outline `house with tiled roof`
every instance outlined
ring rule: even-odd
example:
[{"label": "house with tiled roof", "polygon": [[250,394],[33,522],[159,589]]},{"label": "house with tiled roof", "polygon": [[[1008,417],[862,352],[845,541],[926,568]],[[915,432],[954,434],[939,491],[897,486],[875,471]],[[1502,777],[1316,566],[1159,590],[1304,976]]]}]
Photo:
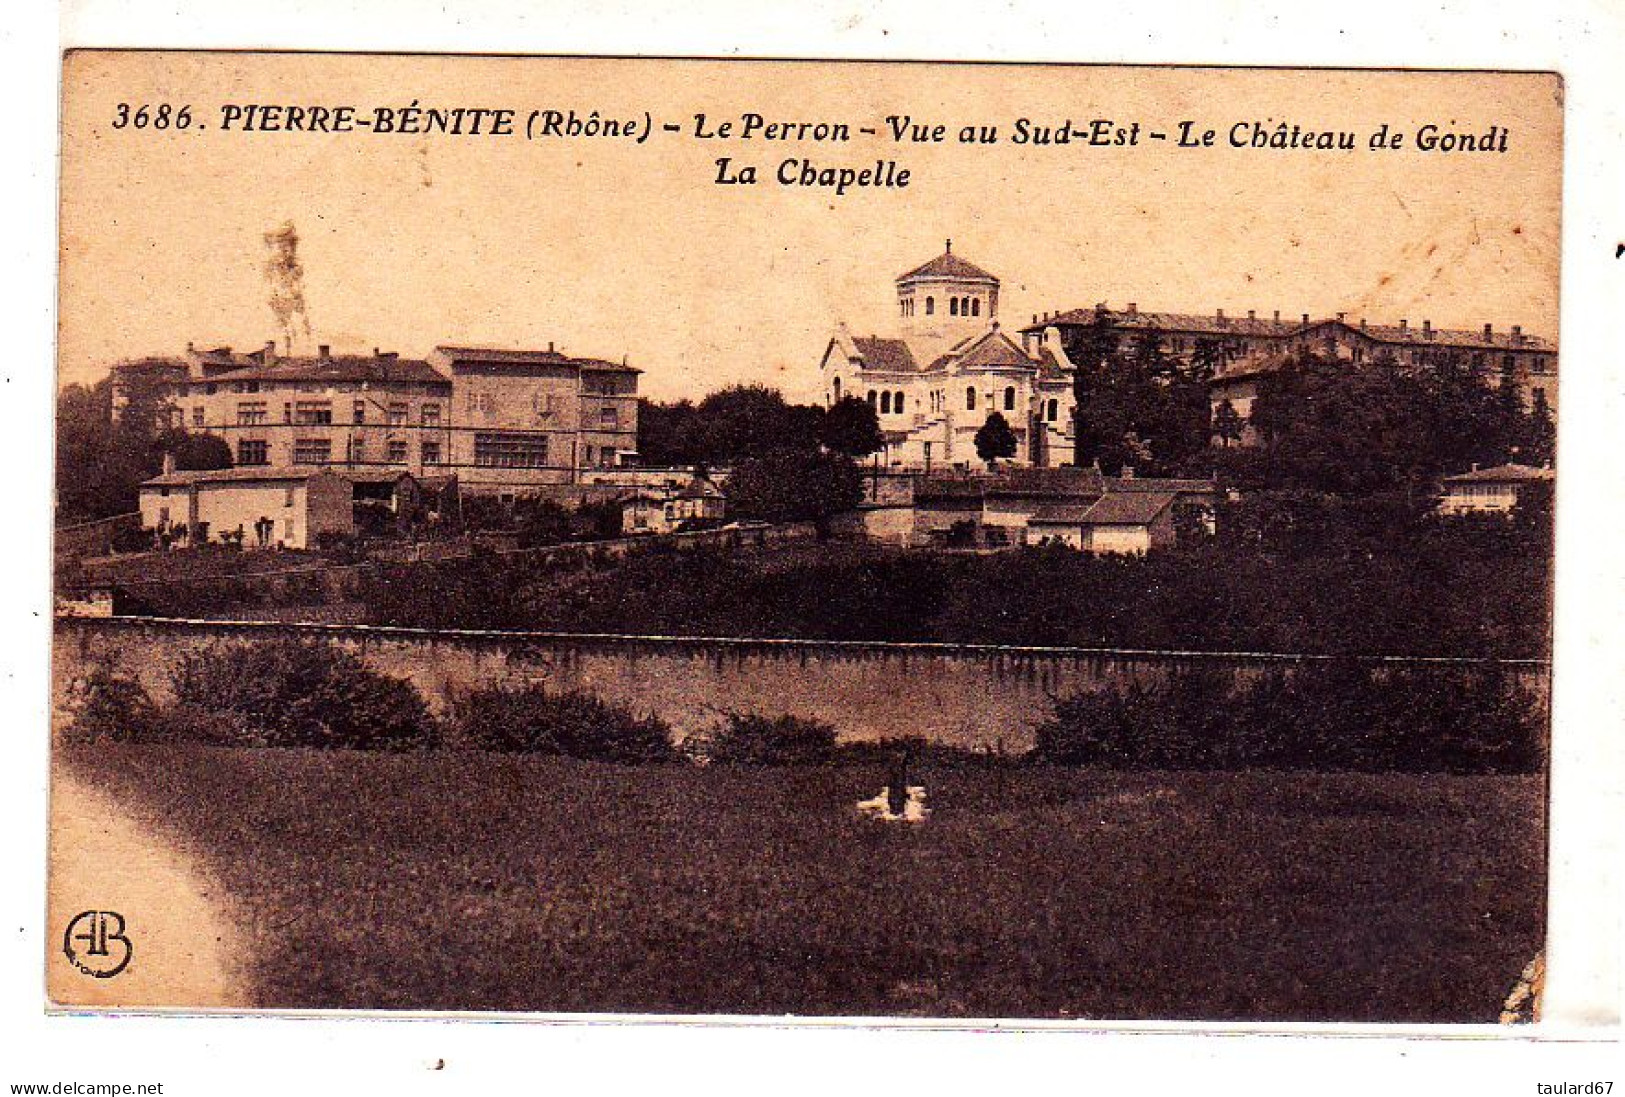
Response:
[{"label": "house with tiled roof", "polygon": [[1511,511],[1519,502],[1531,485],[1552,485],[1555,480],[1555,471],[1549,466],[1537,467],[1513,463],[1484,468],[1474,465],[1471,470],[1444,478],[1438,505],[1440,514],[1453,515],[1482,513],[1503,514]]},{"label": "house with tiled roof", "polygon": [[1062,504],[1042,507],[1029,519],[1026,528],[1027,543],[1033,545],[1049,543],[1063,544],[1093,554],[1142,554],[1174,544],[1176,537],[1174,518],[1176,495],[1171,492],[1112,491],[1087,506]]}]

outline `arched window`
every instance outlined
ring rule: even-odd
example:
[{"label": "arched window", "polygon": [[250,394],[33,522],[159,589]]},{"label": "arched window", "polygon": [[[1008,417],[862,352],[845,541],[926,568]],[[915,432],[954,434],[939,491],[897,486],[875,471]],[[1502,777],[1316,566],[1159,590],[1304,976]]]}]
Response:
[{"label": "arched window", "polygon": [[892,409],[892,396],[890,392],[882,392],[880,396],[880,414],[890,414]]},{"label": "arched window", "polygon": [[966,409],[973,411],[976,407],[976,391],[974,386],[968,386],[966,390]]},{"label": "arched window", "polygon": [[934,298],[931,296],[927,296],[925,300],[926,304],[925,313],[929,316],[934,314]]},{"label": "arched window", "polygon": [[950,298],[950,315],[959,315],[959,298]]},{"label": "arched window", "polygon": [[904,393],[900,391],[894,394],[893,403],[893,407],[894,413],[901,414],[904,410]]},{"label": "arched window", "polygon": [[833,393],[833,402],[837,403],[842,399],[841,385],[841,381],[839,377],[834,378],[832,387]]},{"label": "arched window", "polygon": [[1016,398],[1016,390],[1013,386],[1005,388],[1004,395],[1004,410],[1011,411],[1015,410]]},{"label": "arched window", "polygon": [[878,398],[876,390],[869,390],[867,394],[867,401],[871,408],[875,408],[878,406],[877,402]]},{"label": "arched window", "polygon": [[1054,399],[1048,400],[1046,419],[1051,422],[1055,422],[1058,418],[1058,401]]}]

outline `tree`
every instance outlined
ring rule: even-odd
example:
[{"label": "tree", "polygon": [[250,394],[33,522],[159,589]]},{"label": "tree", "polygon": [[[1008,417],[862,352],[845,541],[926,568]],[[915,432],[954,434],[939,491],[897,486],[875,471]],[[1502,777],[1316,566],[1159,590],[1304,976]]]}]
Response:
[{"label": "tree", "polygon": [[182,432],[171,432],[165,439],[169,452],[175,457],[175,467],[180,470],[203,471],[229,468],[233,467],[233,456],[229,446],[221,437],[210,434],[194,434]]},{"label": "tree", "polygon": [[1105,304],[1096,306],[1094,319],[1070,338],[1063,334],[1064,348],[1075,367],[1073,382],[1074,410],[1074,465],[1087,468],[1099,457],[1099,443],[1098,424],[1091,420],[1090,409],[1097,389],[1109,371],[1118,354],[1120,339],[1116,324]]},{"label": "tree", "polygon": [[1214,413],[1213,424],[1213,432],[1222,447],[1229,447],[1232,443],[1237,442],[1243,437],[1244,427],[1243,420],[1230,400],[1225,398]]},{"label": "tree", "polygon": [[1015,457],[1018,441],[1008,422],[1000,412],[993,410],[975,436],[974,442],[978,455],[992,468],[1000,458],[1006,459]]},{"label": "tree", "polygon": [[705,397],[696,408],[697,460],[706,465],[728,465],[781,448],[812,449],[817,446],[823,411],[820,407],[788,404],[778,390],[759,385],[726,387]]},{"label": "tree", "polygon": [[855,508],[862,499],[861,477],[855,463],[845,455],[805,448],[781,448],[740,461],[725,483],[730,509],[739,517],[771,522],[812,521],[820,538],[828,536],[830,518]]},{"label": "tree", "polygon": [[827,448],[855,459],[874,453],[882,447],[883,440],[875,410],[867,401],[849,395],[836,402],[824,413],[821,431],[821,441]]}]

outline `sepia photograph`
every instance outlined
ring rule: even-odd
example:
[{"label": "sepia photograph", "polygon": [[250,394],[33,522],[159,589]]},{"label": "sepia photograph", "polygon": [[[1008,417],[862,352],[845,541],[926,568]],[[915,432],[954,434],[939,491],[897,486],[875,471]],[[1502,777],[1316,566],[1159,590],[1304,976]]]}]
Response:
[{"label": "sepia photograph", "polygon": [[1546,965],[1564,80],[1544,72],[74,49],[63,60],[55,432],[47,995],[62,1010],[390,1011],[595,1016],[1530,1026],[1540,1018]]}]

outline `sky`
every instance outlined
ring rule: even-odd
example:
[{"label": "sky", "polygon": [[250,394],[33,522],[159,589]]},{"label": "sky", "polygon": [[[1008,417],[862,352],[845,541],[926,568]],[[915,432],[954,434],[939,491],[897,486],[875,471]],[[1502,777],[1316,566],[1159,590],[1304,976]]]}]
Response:
[{"label": "sky", "polygon": [[[1144,310],[1360,317],[1478,329],[1486,322],[1557,338],[1562,87],[1554,75],[1030,66],[176,53],[75,53],[64,66],[58,381],[94,381],[120,358],[181,353],[188,342],[247,350],[284,335],[274,305],[288,305],[290,271],[267,275],[273,236],[292,224],[299,266],[294,351],[427,353],[438,343],[558,349],[640,366],[643,392],[656,398],[697,397],[726,383],[763,382],[804,400],[820,392],[817,364],[837,320],[859,334],[895,332],[894,277],[940,253],[944,245],[1002,278],[1001,321],[1016,329],[1038,312],[1134,301]],[[223,131],[222,105],[422,107],[511,107],[521,132],[532,109],[653,121],[648,139]],[[857,169],[888,160],[911,173],[908,187],[848,190],[777,186],[773,173],[789,157]],[[847,144],[695,136],[695,114],[705,113],[709,131],[752,111],[770,120],[846,122],[854,136]],[[1230,148],[1231,126],[1254,123],[1357,134],[1356,151]],[[1019,118],[1041,126],[1141,123],[1138,145],[1013,144]],[[1501,126],[1508,151],[1450,154],[1413,148],[1415,131],[1426,123],[1475,136]],[[193,123],[184,131],[116,126],[121,104],[189,104]],[[943,143],[892,142],[887,115],[947,126]],[[718,185],[717,158],[758,169],[758,185]],[[1212,147],[1175,148],[1179,122],[1216,131]],[[1405,148],[1372,152],[1368,139],[1382,124],[1406,136]],[[997,144],[960,145],[963,125],[997,126]]]}]

